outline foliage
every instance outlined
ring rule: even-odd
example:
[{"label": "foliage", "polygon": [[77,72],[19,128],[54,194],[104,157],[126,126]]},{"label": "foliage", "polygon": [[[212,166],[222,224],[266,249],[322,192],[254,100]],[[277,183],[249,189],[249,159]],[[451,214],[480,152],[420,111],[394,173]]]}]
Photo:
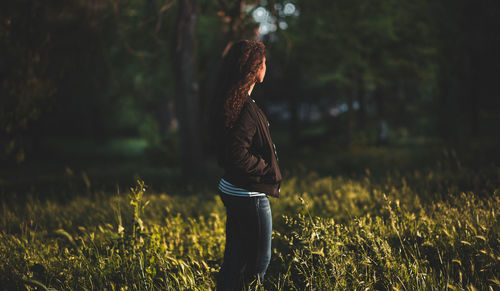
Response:
[{"label": "foliage", "polygon": [[[270,1],[198,0],[195,59],[197,71],[196,81],[203,109],[208,109],[220,55],[229,42],[255,34],[257,25],[252,13],[262,8],[271,14],[265,16],[278,30],[262,37],[269,50],[269,72],[263,85],[255,94],[270,99],[280,99],[298,110],[300,103],[313,103],[322,108],[322,116],[329,116],[332,106],[348,105],[347,118],[321,119],[339,139],[356,139],[358,129],[362,136],[382,119],[389,121],[389,128],[416,135],[439,135],[445,137],[478,135],[493,136],[498,122],[499,99],[496,95],[496,66],[500,42],[497,35],[499,5],[489,1],[474,6],[465,1],[344,1],[316,0]],[[58,0],[49,2],[20,0],[2,2],[0,12],[0,47],[4,56],[0,62],[1,89],[0,108],[0,159],[21,162],[34,158],[46,136],[81,136],[102,141],[111,136],[147,136],[152,142],[152,151],[168,161],[168,156],[158,152],[154,143],[169,137],[166,131],[175,124],[173,53],[173,39],[178,1],[147,0],[67,1]],[[287,3],[295,6],[294,16],[285,16],[282,10]],[[359,104],[358,119],[354,118],[355,104]],[[297,133],[299,124],[291,124]]]}]

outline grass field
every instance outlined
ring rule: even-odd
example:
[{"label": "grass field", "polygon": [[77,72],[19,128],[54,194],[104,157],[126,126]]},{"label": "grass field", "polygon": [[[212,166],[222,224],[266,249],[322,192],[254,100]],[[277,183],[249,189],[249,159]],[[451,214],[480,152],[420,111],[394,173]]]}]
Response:
[{"label": "grass field", "polygon": [[[284,176],[279,199],[270,199],[273,215],[273,253],[264,286],[267,290],[500,290],[500,168],[498,156],[491,156],[494,150],[477,147],[455,150],[437,146],[427,148],[403,146],[382,148],[354,147],[341,153],[328,143],[321,148],[305,148],[298,153],[286,148],[279,150]],[[69,193],[67,183],[60,187],[62,193],[46,197],[35,189],[18,199],[9,198],[7,193],[3,193],[0,216],[0,290],[41,290],[52,288],[59,290],[214,290],[215,278],[222,261],[225,237],[225,214],[223,205],[215,191],[216,180],[220,172],[215,171],[207,180],[213,184],[193,185],[166,191],[153,191],[147,178],[130,185],[131,189],[110,191],[89,187]],[[178,177],[165,171],[164,183],[174,182]],[[87,182],[96,184],[91,175]]]}]

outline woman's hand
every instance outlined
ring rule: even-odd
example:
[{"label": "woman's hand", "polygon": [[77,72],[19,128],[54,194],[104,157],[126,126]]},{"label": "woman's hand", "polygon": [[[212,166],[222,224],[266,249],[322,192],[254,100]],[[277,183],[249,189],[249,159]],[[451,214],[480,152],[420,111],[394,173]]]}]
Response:
[{"label": "woman's hand", "polygon": [[257,176],[265,177],[272,169],[271,164],[261,157],[261,156],[253,154],[250,148],[252,144],[252,141],[257,129],[257,125],[246,106],[244,106],[241,111],[239,120],[234,125],[228,134],[228,151],[226,151],[226,160],[231,167],[247,174],[250,176]]}]

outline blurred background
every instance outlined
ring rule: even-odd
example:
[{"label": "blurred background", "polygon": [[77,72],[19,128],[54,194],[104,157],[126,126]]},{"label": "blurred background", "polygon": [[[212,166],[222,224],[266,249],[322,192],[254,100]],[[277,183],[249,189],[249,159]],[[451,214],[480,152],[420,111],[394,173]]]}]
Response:
[{"label": "blurred background", "polygon": [[2,3],[0,9],[0,189],[3,198],[15,198],[29,191],[45,195],[128,188],[139,176],[157,191],[177,191],[186,187],[209,187],[215,194],[217,179],[221,173],[208,146],[210,138],[207,134],[208,115],[216,74],[223,53],[235,40],[258,39],[266,43],[268,71],[264,82],[255,87],[252,97],[268,116],[285,178],[297,168],[317,170],[326,174],[355,174],[368,168],[374,170],[395,167],[411,167],[416,163],[432,160],[435,152],[450,148],[479,167],[498,162],[500,103],[498,89],[500,6],[496,0],[475,1],[457,0],[429,1],[387,0],[381,1],[313,0],[262,1],[224,0],[57,0],[52,1],[16,0]]}]

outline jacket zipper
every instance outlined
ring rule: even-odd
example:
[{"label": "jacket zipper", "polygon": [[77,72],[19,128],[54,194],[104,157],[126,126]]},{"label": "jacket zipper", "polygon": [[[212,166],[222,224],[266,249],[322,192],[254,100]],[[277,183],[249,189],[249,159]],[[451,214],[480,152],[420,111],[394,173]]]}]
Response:
[{"label": "jacket zipper", "polygon": [[[262,109],[258,108],[257,113],[259,116],[260,122],[262,126],[263,122],[263,121],[267,119],[264,114],[261,110]],[[265,132],[267,136],[268,145],[269,143],[270,145],[270,141],[272,141],[269,130],[270,124],[268,120],[267,123],[267,130],[264,129]],[[272,143],[273,147],[273,151],[275,155],[277,162],[279,162],[279,159],[277,153],[276,147],[273,141]],[[251,100],[254,102],[255,102],[253,99]]]}]

